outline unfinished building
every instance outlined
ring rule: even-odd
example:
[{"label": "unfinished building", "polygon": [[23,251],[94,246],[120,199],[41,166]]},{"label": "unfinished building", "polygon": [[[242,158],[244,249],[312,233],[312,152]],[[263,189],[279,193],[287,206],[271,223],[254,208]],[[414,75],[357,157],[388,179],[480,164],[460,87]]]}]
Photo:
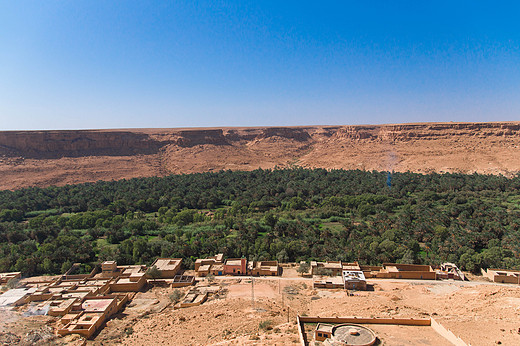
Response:
[{"label": "unfinished building", "polygon": [[177,309],[182,308],[183,308],[200,305],[205,302],[208,296],[208,292],[203,290],[199,290],[198,288],[194,288],[189,290],[187,294],[181,299],[182,300],[173,307]]},{"label": "unfinished building", "polygon": [[194,276],[182,275],[176,275],[173,279],[171,286],[172,288],[176,288],[190,286],[194,284],[195,282],[195,278]]},{"label": "unfinished building", "polygon": [[463,272],[453,263],[446,262],[441,264],[439,268],[435,270],[437,275],[436,274],[437,279],[445,279],[460,280],[462,281],[467,280]]},{"label": "unfinished building", "polygon": [[9,280],[16,279],[21,279],[21,272],[10,272],[6,273],[0,273],[0,285],[8,284]]},{"label": "unfinished building", "polygon": [[491,282],[501,283],[520,284],[520,271],[509,270],[497,269],[488,269],[487,270],[481,269],[481,272],[483,276],[488,278]]}]

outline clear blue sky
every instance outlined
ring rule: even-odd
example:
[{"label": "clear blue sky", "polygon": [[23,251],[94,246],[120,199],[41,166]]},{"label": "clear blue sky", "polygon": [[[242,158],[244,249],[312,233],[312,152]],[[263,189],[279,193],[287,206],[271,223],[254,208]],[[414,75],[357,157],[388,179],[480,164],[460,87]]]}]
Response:
[{"label": "clear blue sky", "polygon": [[493,121],[520,120],[520,3],[516,1],[210,1],[46,1],[0,0],[0,129],[45,129],[163,127],[397,123],[432,121]]}]

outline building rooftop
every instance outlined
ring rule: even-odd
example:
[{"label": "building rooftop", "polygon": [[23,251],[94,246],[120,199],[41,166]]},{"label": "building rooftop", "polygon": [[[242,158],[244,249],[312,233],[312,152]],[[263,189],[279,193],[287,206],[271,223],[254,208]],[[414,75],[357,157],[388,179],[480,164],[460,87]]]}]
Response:
[{"label": "building rooftop", "polygon": [[211,267],[211,265],[209,264],[205,264],[207,265],[201,265],[198,270],[201,271],[206,272],[204,271],[209,271]]},{"label": "building rooftop", "polygon": [[182,259],[178,258],[171,259],[169,258],[161,258],[157,259],[153,265],[154,265],[161,271],[168,271],[177,269],[179,265],[180,266]]},{"label": "building rooftop", "polygon": [[85,300],[82,304],[82,308],[86,311],[93,312],[102,312],[106,310],[114,300],[116,298],[112,298],[106,299],[101,298],[99,299],[89,299]]},{"label": "building rooftop", "polygon": [[225,263],[225,265],[234,266],[241,266],[242,262],[242,260],[240,259],[228,259]]},{"label": "building rooftop", "polygon": [[320,323],[318,323],[316,327],[316,330],[320,332],[332,333],[333,328],[334,326],[330,324]]},{"label": "building rooftop", "polygon": [[13,304],[15,304],[21,299],[25,297],[26,295],[34,293],[36,290],[36,288],[19,288],[17,289],[11,289],[0,295],[0,306],[5,306]]},{"label": "building rooftop", "polygon": [[348,271],[344,270],[342,274],[345,281],[366,281],[366,279],[364,273],[361,271]]}]

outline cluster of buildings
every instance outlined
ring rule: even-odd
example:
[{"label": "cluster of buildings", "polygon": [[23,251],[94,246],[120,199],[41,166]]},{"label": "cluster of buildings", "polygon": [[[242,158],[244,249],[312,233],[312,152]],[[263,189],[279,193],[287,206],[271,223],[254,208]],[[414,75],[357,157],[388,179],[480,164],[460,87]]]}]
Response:
[{"label": "cluster of buildings", "polygon": [[197,259],[195,262],[195,271],[197,276],[202,277],[210,275],[216,276],[227,275],[241,275],[264,276],[276,276],[281,275],[281,267],[277,261],[249,261],[245,258],[232,258],[224,260],[223,258],[223,254],[218,254],[214,256],[202,259]]},{"label": "cluster of buildings", "polygon": [[465,280],[464,274],[459,270],[455,264],[449,263],[445,263],[436,269],[428,265],[403,264],[393,263],[385,263],[381,266],[373,266],[361,265],[357,262],[350,263],[339,261],[317,262],[312,260],[308,272],[302,275],[309,277],[317,276],[313,283],[314,288],[341,288],[349,290],[366,290],[366,278],[414,279],[420,279],[431,280],[444,279]]},{"label": "cluster of buildings", "polygon": [[[120,266],[114,261],[106,261],[95,267],[90,274],[71,275],[81,264],[75,264],[66,274],[54,279],[25,282],[23,287],[9,290],[0,296],[0,307],[9,307],[27,305],[27,315],[50,315],[58,318],[57,331],[58,335],[78,334],[88,339],[101,329],[105,322],[112,316],[122,310],[127,302],[149,282],[163,282],[174,288],[189,286],[195,283],[195,276],[180,274],[182,258],[159,258],[149,267],[142,265],[130,265]],[[195,269],[198,276],[217,275],[262,275],[275,276],[281,274],[281,268],[277,261],[248,261],[244,258],[223,259],[223,253],[209,258],[196,260]],[[220,287],[194,287],[176,304],[175,308],[187,307],[201,304]],[[0,283],[5,284],[10,280],[21,278],[21,272],[0,274]]]},{"label": "cluster of buildings", "polygon": [[[106,261],[94,269],[91,273],[74,275],[69,274],[80,265],[76,263],[66,274],[52,280],[28,282],[24,287],[10,290],[0,296],[0,306],[16,306],[28,304],[27,314],[42,314],[58,317],[57,331],[58,335],[78,334],[88,339],[98,331],[110,317],[122,310],[126,303],[151,280],[157,280],[147,274],[147,266],[137,265],[118,266],[115,261]],[[181,265],[182,259],[158,258],[153,265],[158,269],[159,278],[171,283],[174,288],[194,283],[194,277],[178,275]]]},{"label": "cluster of buildings", "polygon": [[[110,317],[123,309],[126,303],[150,281],[155,282],[159,280],[175,288],[195,285],[195,276],[180,274],[182,258],[158,258],[150,268],[143,265],[132,265],[118,266],[115,261],[105,261],[88,274],[71,275],[80,264],[75,264],[66,274],[54,279],[25,282],[23,287],[9,290],[0,296],[0,307],[28,305],[28,314],[46,314],[60,318],[56,329],[59,335],[79,334],[88,339],[98,331]],[[301,274],[305,277],[314,277],[313,288],[341,288],[347,290],[367,290],[367,278],[420,279],[436,280],[441,279],[465,280],[464,274],[452,263],[444,263],[437,268],[425,265],[385,263],[381,266],[368,266],[353,262],[332,261],[322,262],[312,261],[307,272]],[[198,277],[227,275],[240,276],[280,276],[282,271],[278,261],[249,261],[245,258],[236,258],[224,259],[223,253],[211,257],[195,260],[195,272]],[[210,286],[206,287],[198,286],[193,288],[176,304],[175,308],[187,307],[201,304],[207,299],[208,295],[215,294],[220,288]],[[494,282],[520,284],[520,271],[489,269],[482,271],[482,275]],[[21,278],[21,272],[0,273],[0,285]],[[335,333],[324,324],[317,338],[328,338]]]}]

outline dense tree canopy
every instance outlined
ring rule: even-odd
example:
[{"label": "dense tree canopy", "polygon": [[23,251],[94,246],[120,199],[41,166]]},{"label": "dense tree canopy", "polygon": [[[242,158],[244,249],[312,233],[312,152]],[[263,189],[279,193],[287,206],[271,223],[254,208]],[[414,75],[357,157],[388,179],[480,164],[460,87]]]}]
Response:
[{"label": "dense tree canopy", "polygon": [[59,273],[68,269],[72,263],[81,262],[86,272],[98,261],[113,259],[122,264],[139,263],[149,264],[157,257],[182,257],[188,266],[197,258],[221,252],[230,257],[246,256],[251,259],[276,259],[280,261],[321,260],[356,260],[369,264],[392,262],[436,264],[446,260],[458,263],[462,268],[476,272],[482,267],[514,268],[520,266],[520,176],[510,178],[488,175],[394,173],[389,188],[386,172],[372,172],[297,168],[236,172],[228,171],[69,185],[63,187],[29,188],[13,191],[0,191],[0,271],[21,271],[25,274]]}]

